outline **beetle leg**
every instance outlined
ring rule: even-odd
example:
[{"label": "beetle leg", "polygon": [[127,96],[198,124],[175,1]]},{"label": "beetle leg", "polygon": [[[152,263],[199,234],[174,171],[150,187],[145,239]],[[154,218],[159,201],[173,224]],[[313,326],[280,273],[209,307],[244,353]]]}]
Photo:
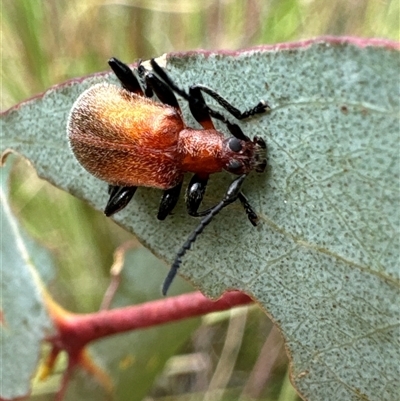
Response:
[{"label": "beetle leg", "polygon": [[137,65],[137,70],[140,80],[141,83],[144,87],[144,92],[146,97],[152,98],[154,94],[152,89],[146,82],[145,75],[147,74],[147,70],[146,69],[142,64],[142,60],[140,60],[138,66]]},{"label": "beetle leg", "polygon": [[243,112],[235,107],[229,102],[215,91],[207,86],[199,84],[191,86],[190,90],[202,91],[206,93],[213,98],[225,109],[237,119],[240,120],[245,119],[252,116],[256,114],[263,113],[271,109],[265,101],[261,101],[254,106]]},{"label": "beetle leg", "polygon": [[[186,193],[186,203],[188,214],[193,217],[203,217],[209,214],[213,210],[215,206],[202,211],[198,213],[198,209],[203,199],[206,188],[208,181],[208,176],[203,177],[197,174],[194,174],[187,188]],[[259,218],[246,197],[241,190],[238,195],[238,198],[244,208],[248,218],[252,225],[256,227]]]},{"label": "beetle leg", "polygon": [[[229,121],[224,115],[219,112],[214,110],[207,105],[201,92],[199,86],[192,86],[189,90],[190,95],[189,106],[191,111],[196,120],[206,129],[211,127],[206,126],[211,124],[212,128],[214,127],[211,118],[212,117],[221,121],[225,124],[233,136],[239,139],[246,141],[250,141],[250,138],[244,134],[240,127],[236,124]],[[220,100],[222,99],[227,104],[238,113],[240,114],[240,111],[231,105],[224,99],[218,95]]]},{"label": "beetle leg", "polygon": [[258,220],[258,216],[252,207],[247,198],[243,193],[242,191],[238,194],[238,198],[244,208],[246,213],[249,220],[253,226],[257,226]]},{"label": "beetle leg", "polygon": [[203,199],[206,188],[208,181],[208,174],[204,177],[195,174],[191,179],[186,191],[186,203],[188,214],[195,217],[199,217],[197,212],[200,205]]},{"label": "beetle leg", "polygon": [[174,187],[171,188],[164,191],[160,204],[158,213],[157,217],[159,220],[163,220],[169,215],[176,205],[178,201],[183,181],[182,180],[179,184]]},{"label": "beetle leg", "polygon": [[[244,192],[240,192],[238,196],[238,198],[244,208],[246,213],[249,220],[253,226],[257,226],[258,220],[258,216],[249,202],[247,198],[243,193]],[[200,212],[187,212],[193,217],[202,217],[207,215],[211,212],[214,207],[211,207],[207,209]]]},{"label": "beetle leg", "polygon": [[157,63],[154,59],[150,59],[150,63],[154,71],[168,86],[171,90],[177,93],[181,96],[186,100],[189,101],[190,96],[186,93],[186,91],[178,87],[171,79],[168,75]]},{"label": "beetle leg", "polygon": [[195,89],[189,88],[189,98],[188,102],[191,113],[196,120],[196,121],[200,123],[204,129],[215,129],[214,123],[211,118],[210,111],[211,110],[207,105],[201,91]]},{"label": "beetle leg", "polygon": [[132,198],[137,188],[136,186],[119,186],[109,185],[108,192],[110,196],[106,206],[104,212],[106,216],[110,216],[125,208]]},{"label": "beetle leg", "polygon": [[143,96],[143,91],[137,79],[133,73],[129,66],[123,63],[119,60],[115,58],[110,58],[108,62],[109,65],[117,77],[120,81],[123,87],[124,88],[129,91],[137,94]]},{"label": "beetle leg", "polygon": [[198,122],[205,128],[211,128],[207,126],[210,125],[214,127],[212,122],[211,117],[213,117],[223,122],[227,127],[234,137],[246,141],[250,141],[250,138],[246,136],[238,125],[230,122],[224,115],[216,111],[211,108],[206,104],[203,96],[199,88],[192,86],[189,91],[191,96],[189,102],[189,106],[192,113]]},{"label": "beetle leg", "polygon": [[175,92],[186,100],[188,101],[191,112],[196,121],[200,123],[204,129],[215,129],[214,125],[210,117],[209,108],[206,104],[204,99],[200,91],[193,96],[193,94],[187,92],[176,85],[162,68],[158,65],[154,59],[151,59],[150,63],[154,71],[162,80],[164,84],[168,86],[169,90]]},{"label": "beetle leg", "polygon": [[[246,141],[250,141],[250,138],[244,134],[240,127],[236,124],[232,123],[222,114],[216,111],[211,108],[206,104],[203,96],[199,87],[193,86],[189,89],[190,97],[188,103],[192,114],[197,121],[206,129],[215,129],[211,117],[213,117],[221,121],[225,124],[232,135],[239,139]],[[234,108],[239,114],[240,111]],[[225,101],[222,97],[219,98]]]},{"label": "beetle leg", "polygon": [[190,235],[178,252],[163,285],[162,290],[163,295],[165,296],[173,280],[182,261],[182,257],[185,255],[186,251],[190,249],[192,244],[203,231],[204,229],[221,210],[236,200],[239,196],[241,192],[241,187],[246,176],[247,175],[241,175],[231,183],[221,202],[214,206],[210,211],[201,221],[194,231]]},{"label": "beetle leg", "polygon": [[180,107],[176,98],[173,92],[167,84],[162,81],[155,75],[151,72],[147,71],[142,65],[139,65],[138,70],[139,76],[143,78],[145,82],[146,88],[145,93],[150,93],[154,92],[162,103],[169,105],[176,109],[180,112]]},{"label": "beetle leg", "polygon": [[255,114],[266,112],[269,108],[268,104],[263,101],[259,102],[256,106],[252,107],[245,112],[241,112],[214,91],[207,87],[202,85],[197,85],[191,86],[188,93],[177,86],[163,69],[162,69],[153,58],[150,62],[155,73],[168,85],[170,89],[178,94],[188,101],[191,112],[195,119],[206,129],[214,129],[214,126],[211,117],[218,119],[224,123],[235,138],[247,141],[251,139],[246,136],[238,125],[230,122],[224,115],[208,106],[205,101],[201,91],[203,91],[211,96],[229,112],[238,119],[243,119],[251,116]]}]

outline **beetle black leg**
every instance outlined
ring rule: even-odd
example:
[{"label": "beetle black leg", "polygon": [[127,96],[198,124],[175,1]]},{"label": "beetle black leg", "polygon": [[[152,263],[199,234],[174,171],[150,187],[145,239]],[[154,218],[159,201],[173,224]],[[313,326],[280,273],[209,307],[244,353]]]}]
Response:
[{"label": "beetle black leg", "polygon": [[[189,91],[190,97],[189,102],[189,106],[192,114],[197,121],[206,129],[215,129],[211,117],[213,117],[223,122],[227,127],[232,134],[232,135],[241,140],[249,141],[251,139],[246,136],[238,125],[230,122],[224,115],[212,109],[206,104],[203,96],[199,88],[191,87]],[[240,113],[236,108],[236,110]]]},{"label": "beetle black leg", "polygon": [[[187,93],[182,89],[177,86],[160,66],[156,62],[153,58],[150,62],[154,71],[173,91],[177,93],[181,96],[188,101],[189,107],[193,116],[199,124],[201,124],[204,129],[215,129],[214,125],[211,119],[210,113],[211,109],[207,105],[202,95],[200,90],[195,89],[191,92]],[[218,112],[218,116],[220,115]]]},{"label": "beetle black leg", "polygon": [[[197,86],[192,86],[189,91],[190,96],[189,105],[190,109],[196,120],[206,128],[202,121],[196,116],[198,116],[204,120],[206,120],[206,115],[213,126],[211,120],[211,116],[212,117],[221,121],[225,124],[232,135],[239,139],[246,141],[250,141],[250,137],[246,136],[238,125],[231,122],[221,113],[212,109],[206,104],[203,96],[199,87]],[[230,108],[235,111],[238,116],[249,112],[242,113],[231,105],[221,97],[219,97],[220,101],[222,98]],[[254,110],[257,106],[250,110]],[[263,111],[266,111],[264,107]]]},{"label": "beetle black leg", "polygon": [[216,118],[224,123],[235,138],[247,141],[251,139],[246,136],[238,125],[230,122],[224,115],[219,112],[214,110],[207,105],[201,92],[202,90],[211,96],[223,107],[234,116],[238,119],[243,119],[253,115],[266,112],[269,108],[268,104],[266,102],[262,101],[253,107],[244,112],[241,112],[214,91],[207,87],[202,85],[195,85],[189,88],[189,94],[177,86],[175,84],[163,69],[158,65],[154,59],[151,59],[150,63],[155,73],[168,85],[170,89],[178,94],[188,101],[191,112],[196,120],[206,129],[215,128],[210,117]]},{"label": "beetle black leg", "polygon": [[210,108],[206,104],[204,97],[200,91],[193,91],[190,87],[189,92],[190,96],[188,102],[191,113],[196,120],[196,121],[200,123],[204,129],[216,129],[210,115]]},{"label": "beetle black leg", "polygon": [[109,185],[108,192],[110,197],[105,208],[104,212],[106,216],[110,216],[125,208],[132,198],[137,188],[136,186],[119,186]]},{"label": "beetle black leg", "polygon": [[213,98],[225,109],[237,119],[240,120],[245,119],[254,115],[257,114],[263,113],[270,109],[269,105],[265,101],[261,101],[256,105],[243,112],[238,109],[212,89],[204,85],[198,84],[191,86],[190,91],[202,91],[206,93]]},{"label": "beetle black leg", "polygon": [[186,193],[186,202],[188,214],[195,217],[198,217],[197,211],[203,199],[206,188],[208,181],[208,176],[202,177],[197,174],[194,174],[187,188]]},{"label": "beetle black leg", "polygon": [[192,244],[203,231],[204,229],[221,210],[236,200],[239,196],[243,182],[247,175],[241,175],[231,183],[222,201],[220,202],[211,209],[209,214],[205,216],[195,230],[191,233],[186,241],[177,254],[163,285],[162,290],[163,295],[165,296],[176,274],[178,269],[187,250],[189,250]]},{"label": "beetle black leg", "polygon": [[257,113],[262,113],[268,110],[269,106],[263,102],[258,103],[256,106],[242,113],[218,94],[207,87],[199,85],[195,85],[190,88],[189,92],[191,96],[191,100],[189,102],[189,106],[193,115],[203,125],[196,117],[196,114],[200,114],[203,116],[207,114],[209,119],[212,117],[221,121],[225,124],[232,135],[241,140],[249,141],[250,137],[246,136],[238,125],[229,121],[224,115],[206,105],[204,98],[201,92],[204,88],[208,88],[205,92],[212,96],[226,109],[238,119],[243,119],[248,117]]},{"label": "beetle black leg", "polygon": [[191,112],[196,121],[202,125],[204,129],[215,129],[214,125],[210,117],[209,108],[206,104],[204,99],[200,91],[193,96],[190,92],[189,95],[186,91],[180,88],[176,85],[162,68],[158,65],[154,59],[151,59],[150,62],[152,67],[154,71],[165,83],[170,89],[178,94],[188,101]]},{"label": "beetle black leg", "polygon": [[[238,198],[240,201],[245,210],[247,216],[249,220],[253,226],[257,226],[258,222],[258,216],[248,201],[246,197],[243,193],[244,192],[240,192],[238,196]],[[214,207],[212,207],[207,209],[200,212],[191,212],[187,212],[193,217],[203,217],[207,215],[212,211]]]},{"label": "beetle black leg", "polygon": [[182,89],[175,85],[175,84],[167,74],[157,63],[154,59],[150,59],[150,63],[154,71],[168,86],[170,88],[184,98],[184,99],[189,100],[190,96]]},{"label": "beetle black leg", "polygon": [[143,91],[137,79],[133,73],[129,66],[123,63],[119,60],[115,58],[111,58],[108,62],[109,65],[117,77],[120,81],[123,87],[127,90],[143,96]]},{"label": "beetle black leg", "polygon": [[163,220],[169,215],[176,205],[178,201],[183,181],[182,180],[179,184],[174,187],[171,188],[164,191],[160,204],[158,213],[157,217],[159,220]]},{"label": "beetle black leg", "polygon": [[194,105],[203,107],[202,102],[208,108],[203,99],[201,99],[197,92],[203,91],[212,97],[233,116],[239,120],[244,119],[256,114],[263,113],[269,109],[268,103],[261,101],[256,105],[243,112],[234,107],[234,106],[212,89],[206,86],[198,84],[191,87],[188,95],[184,90],[177,87],[165,71],[158,65],[153,58],[150,62],[153,69],[162,80],[174,91],[190,102],[190,97],[193,96],[201,101]]},{"label": "beetle black leg", "polygon": [[152,88],[148,85],[146,84],[146,80],[145,76],[147,72],[146,68],[142,65],[142,60],[140,60],[138,65],[137,70],[140,80],[144,88],[144,92],[146,97],[152,98],[154,94]]},{"label": "beetle black leg", "polygon": [[[188,214],[194,217],[203,217],[211,213],[215,206],[202,211],[198,213],[198,210],[203,199],[206,188],[208,181],[208,176],[202,177],[195,173],[191,179],[186,191],[186,202]],[[246,196],[245,196],[242,191],[238,194],[238,198],[244,208],[249,220],[253,226],[257,226],[258,218],[256,213],[249,202]]]},{"label": "beetle black leg", "polygon": [[180,111],[180,108],[177,100],[173,92],[167,84],[162,81],[156,76],[151,72],[147,71],[141,64],[138,69],[139,75],[144,79],[146,87],[145,94],[154,92],[162,103],[169,105]]},{"label": "beetle black leg", "polygon": [[253,226],[257,226],[258,220],[258,216],[250,204],[247,198],[243,193],[244,192],[240,192],[238,196],[238,198],[244,208],[249,220]]}]

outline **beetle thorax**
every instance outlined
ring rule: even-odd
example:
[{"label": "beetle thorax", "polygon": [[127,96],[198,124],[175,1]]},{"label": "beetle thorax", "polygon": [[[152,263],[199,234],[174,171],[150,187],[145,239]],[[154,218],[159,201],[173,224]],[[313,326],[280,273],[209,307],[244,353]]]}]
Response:
[{"label": "beetle thorax", "polygon": [[182,157],[181,162],[181,167],[184,172],[188,172],[209,174],[221,171],[223,168],[222,156],[223,148],[223,142],[224,138],[223,134],[215,130],[199,130],[190,128],[186,128],[180,132],[179,136],[178,151]]}]

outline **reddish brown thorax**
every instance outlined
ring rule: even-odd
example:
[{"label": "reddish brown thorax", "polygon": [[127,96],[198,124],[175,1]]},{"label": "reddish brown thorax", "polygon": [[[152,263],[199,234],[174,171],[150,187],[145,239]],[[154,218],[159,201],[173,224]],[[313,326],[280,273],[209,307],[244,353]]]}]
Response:
[{"label": "reddish brown thorax", "polygon": [[180,164],[183,171],[188,172],[209,174],[221,171],[223,167],[222,152],[223,154],[223,142],[224,138],[223,134],[215,130],[198,130],[190,128],[186,128],[180,132],[179,137],[178,151],[181,158]]}]

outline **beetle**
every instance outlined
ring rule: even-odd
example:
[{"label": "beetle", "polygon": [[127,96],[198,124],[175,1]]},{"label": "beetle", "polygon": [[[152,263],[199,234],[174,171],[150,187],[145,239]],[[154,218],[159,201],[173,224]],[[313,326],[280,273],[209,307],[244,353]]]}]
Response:
[{"label": "beetle", "polygon": [[[202,218],[199,224],[178,252],[161,290],[165,295],[180,265],[184,255],[198,236],[220,210],[238,199],[241,203],[251,223],[256,226],[258,217],[240,188],[251,170],[261,173],[265,171],[267,163],[267,149],[265,141],[256,135],[252,141],[238,125],[228,120],[223,114],[207,105],[202,93],[206,93],[217,101],[223,108],[237,119],[241,120],[270,110],[268,104],[263,100],[243,113],[209,87],[198,84],[191,86],[188,92],[178,87],[153,58],[150,62],[153,71],[147,69],[139,62],[135,75],[129,66],[112,57],[108,62],[123,88],[106,83],[96,84],[81,94],[74,104],[69,116],[67,129],[70,146],[77,160],[89,173],[108,183],[109,198],[104,213],[110,216],[125,208],[140,185],[164,190],[157,215],[158,220],[164,220],[176,206],[180,194],[185,172],[194,173],[186,190],[186,204],[189,215]],[[224,170],[238,176],[229,186],[222,200],[213,207],[199,212],[210,174]],[[191,128],[185,125],[175,92],[188,102],[191,113],[202,129]],[[232,136],[227,137],[215,128],[212,118],[223,122]],[[152,99],[155,93],[160,102]]]}]

